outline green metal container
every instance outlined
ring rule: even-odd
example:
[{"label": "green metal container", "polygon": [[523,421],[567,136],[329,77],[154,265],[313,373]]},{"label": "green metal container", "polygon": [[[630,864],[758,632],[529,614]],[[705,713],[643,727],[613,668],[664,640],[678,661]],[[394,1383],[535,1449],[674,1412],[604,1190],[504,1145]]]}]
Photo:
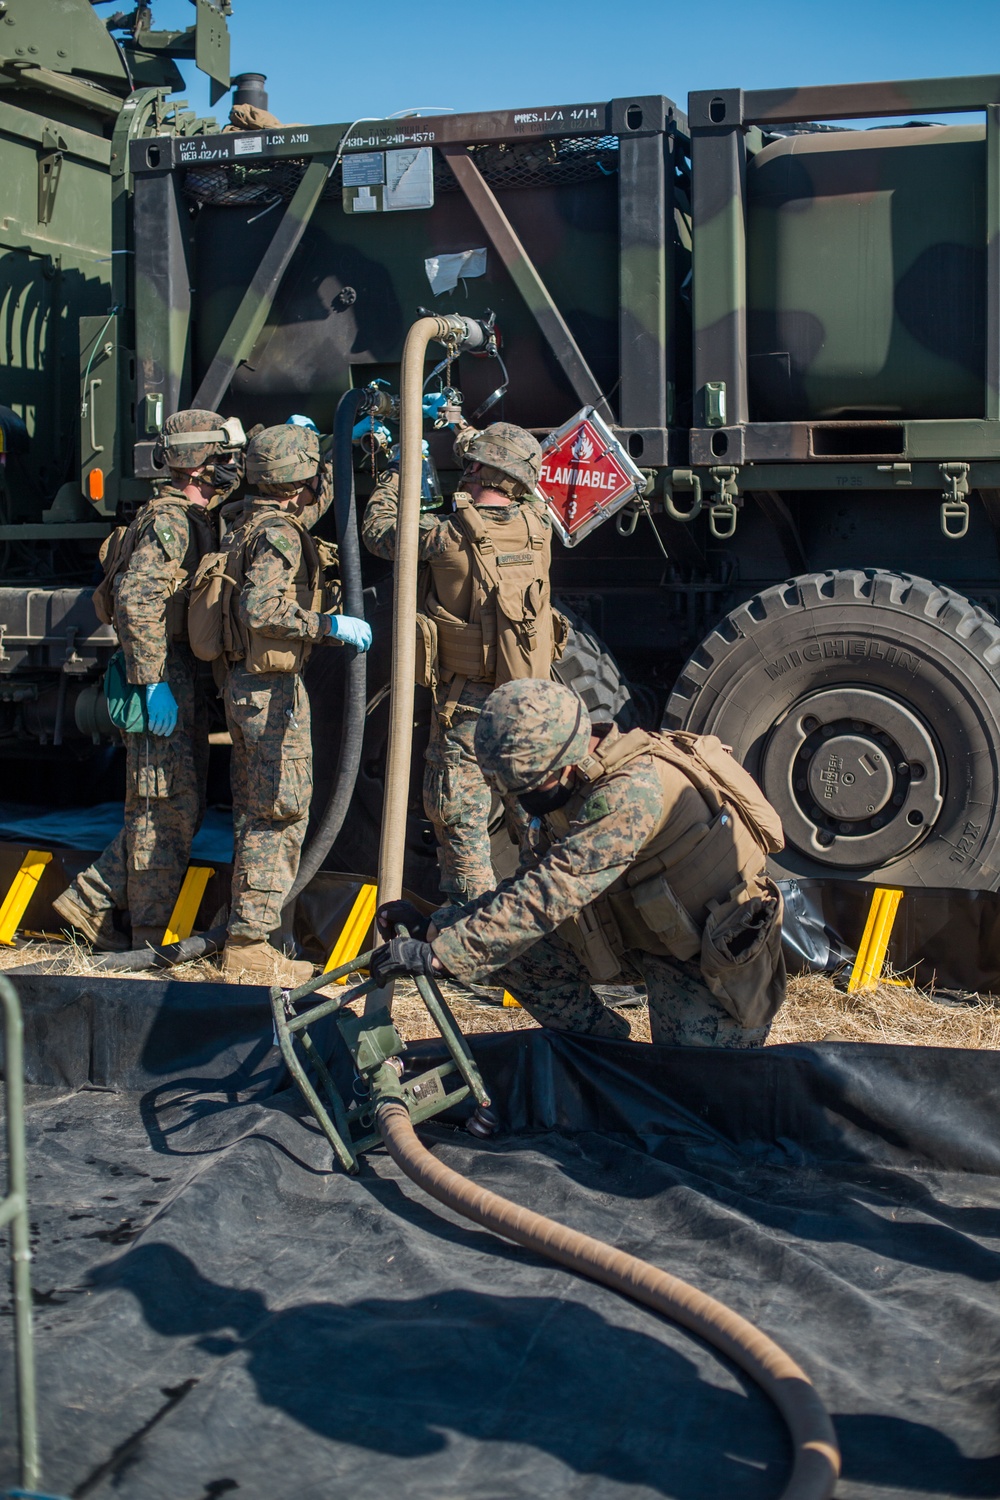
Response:
[{"label": "green metal container", "polygon": [[986,172],[984,126],[973,125],[910,127],[793,135],[770,144],[751,159],[747,171],[748,227],[748,368],[752,421],[877,418],[945,419],[982,417],[985,413]]}]

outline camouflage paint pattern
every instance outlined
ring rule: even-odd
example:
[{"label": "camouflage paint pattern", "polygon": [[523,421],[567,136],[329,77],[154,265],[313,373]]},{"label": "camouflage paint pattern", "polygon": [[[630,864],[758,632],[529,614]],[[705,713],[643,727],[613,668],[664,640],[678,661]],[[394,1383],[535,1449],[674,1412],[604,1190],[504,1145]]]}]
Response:
[{"label": "camouflage paint pattern", "polygon": [[189,581],[201,557],[216,545],[217,531],[211,514],[168,483],[134,521],[138,536],[129,564],[117,583],[115,619],[130,682],[142,686],[167,681],[178,704],[178,722],[172,736],[125,735],[126,755],[125,827],[96,862],[78,876],[71,886],[82,905],[97,914],[111,907],[130,910],[134,927],[166,928],[189,861],[191,844],[204,815],[208,764],[208,682],[183,637],[171,640],[171,632],[183,630],[183,609],[171,605]]},{"label": "camouflage paint pattern", "polygon": [[612,776],[602,778],[563,837],[554,839],[542,854],[527,853],[517,874],[472,904],[434,940],[434,951],[453,976],[467,982],[480,982],[531,947],[600,896],[632,864],[657,827],[662,809],[662,791],[656,769],[650,757],[640,757]]},{"label": "camouflage paint pattern", "polygon": [[[467,683],[459,697],[450,727],[445,727],[436,714],[432,715],[430,740],[426,753],[423,786],[423,811],[434,827],[438,842],[439,886],[442,895],[468,902],[495,888],[489,828],[493,796],[476,758],[475,739],[482,706],[494,690],[490,683]],[[503,796],[507,828],[518,843],[530,820],[513,797]]]},{"label": "camouflage paint pattern", "polygon": [[471,436],[461,444],[462,455],[466,461],[476,462],[500,472],[524,487],[524,494],[535,490],[540,475],[542,452],[539,442],[531,433],[511,423],[497,422]]},{"label": "camouflage paint pattern", "polygon": [[984,125],[968,124],[794,136],[768,145],[747,163],[747,345],[750,419],[764,421],[900,416],[915,419],[970,418],[984,416],[986,244],[985,195],[977,190],[986,173]]},{"label": "camouflage paint pattern", "polygon": [[224,692],[225,713],[232,740],[231,768],[235,843],[228,931],[234,937],[263,940],[280,925],[281,912],[296,875],[307,825],[312,789],[312,759],[309,698],[298,673],[251,674],[238,664],[229,671]]},{"label": "camouflage paint pattern", "polygon": [[165,484],[133,523],[138,537],[127,569],[117,583],[115,602],[115,625],[126,660],[128,681],[137,684],[154,684],[161,681],[171,635],[186,647],[184,612],[176,597],[187,587],[202,557],[218,544],[217,524],[206,507],[193,502],[171,484]]},{"label": "camouflage paint pattern", "polygon": [[[247,628],[274,640],[315,642],[325,636],[322,612],[304,609],[294,598],[294,586],[303,569],[302,549],[298,527],[283,516],[278,499],[261,496],[248,497],[244,513],[246,523],[257,523],[264,517],[264,524],[258,526],[248,548],[245,566],[245,581],[238,605],[240,619]],[[308,507],[309,513],[318,507]]]},{"label": "camouflage paint pattern", "polygon": [[579,697],[563,684],[539,679],[521,679],[501,685],[486,700],[475,734],[475,752],[483,772],[499,784],[515,792],[534,790],[556,772],[578,764],[588,754],[592,728],[590,717]]},{"label": "camouflage paint pattern", "polygon": [[[445,908],[434,916],[440,930],[431,946],[441,962],[459,981],[504,984],[542,1024],[595,1035],[628,1036],[627,1023],[603,1007],[586,968],[557,929],[589,906],[636,863],[654,833],[662,826],[664,791],[652,757],[642,755],[615,772],[598,777],[566,810],[569,819],[565,834],[543,819],[537,829],[536,852],[524,847],[518,874],[462,909]],[[648,991],[653,1040],[676,1045],[755,1046],[764,1040],[768,1028],[742,1028],[712,995],[698,966],[629,947],[620,964],[624,977],[639,978]],[[566,725],[558,723],[548,734],[540,719],[555,693],[570,693],[559,685],[529,680],[504,685],[484,707],[475,746],[482,762],[503,762],[520,728],[534,723],[546,757],[566,744]]]},{"label": "camouflage paint pattern", "polygon": [[[440,721],[440,711],[449,697],[449,682],[439,686],[426,757],[423,790],[424,813],[434,826],[438,845],[441,894],[471,899],[492,888],[494,881],[488,826],[493,797],[475,758],[474,740],[480,709],[493,690],[493,681],[466,682],[458,697],[450,726]],[[398,497],[398,473],[392,468],[382,477],[366,507],[362,524],[362,540],[369,551],[389,562],[394,559]],[[469,539],[454,517],[422,514],[420,520],[419,556],[422,564],[447,566],[447,560],[469,549]],[[503,507],[483,507],[480,514],[498,534],[498,550],[503,550],[500,535],[507,520],[515,521],[522,503],[549,520],[543,506],[532,498]],[[468,427],[456,438],[456,454],[461,462],[479,433]],[[509,826],[520,830],[525,819],[512,798],[505,798]],[[471,576],[464,593],[456,602],[456,615],[469,606],[472,596]]]},{"label": "camouflage paint pattern", "polygon": [[[985,106],[998,98],[997,78],[983,77],[749,92],[733,88],[691,94],[694,352],[692,461],[698,464],[865,455],[874,447],[836,448],[832,456],[789,433],[754,434],[745,424],[826,419],[872,420],[913,419],[936,424],[891,450],[900,457],[951,458],[960,438],[949,421],[1000,416],[1000,357],[996,348],[1000,301],[987,268],[987,249],[1000,235],[1000,200],[980,190],[997,147],[998,119],[970,125],[798,134],[765,146],[761,127],[830,119],[946,112]],[[973,433],[965,437],[963,459],[982,454]],[[822,467],[816,465],[809,487],[824,489]],[[712,388],[724,390],[725,412],[720,412]]]},{"label": "camouflage paint pattern", "polygon": [[208,706],[211,684],[185,646],[169,646],[159,680],[168,682],[178,704],[178,722],[172,736],[125,735],[126,761],[125,827],[94,864],[77,876],[71,887],[79,903],[97,915],[112,907],[130,910],[133,926],[165,931],[190,859],[191,844],[204,815],[208,766]]},{"label": "camouflage paint pattern", "polygon": [[[771,1025],[746,1029],[733,1019],[704,983],[698,965],[628,949],[622,963],[622,980],[644,984],[648,997],[651,1040],[657,1045],[747,1048],[764,1045]],[[627,1039],[631,1031],[627,1019],[607,1005],[595,991],[585,966],[562,938],[553,933],[492,974],[490,983],[504,986],[540,1024],[557,1030],[616,1039]]]},{"label": "camouflage paint pattern", "polygon": [[[229,926],[230,936],[263,940],[280,925],[281,912],[296,875],[307,824],[312,791],[312,756],[309,697],[297,672],[252,673],[239,664],[231,668],[224,689],[225,712],[233,746],[231,763],[235,844]],[[297,527],[284,518],[279,500],[250,496],[245,514],[250,521],[272,512],[272,517],[253,537],[245,565],[245,580],[238,607],[245,626],[275,641],[316,641],[322,637],[322,614],[304,609],[293,599],[294,583],[302,568],[302,549]]]},{"label": "camouflage paint pattern", "polygon": [[246,454],[246,469],[248,483],[257,489],[263,483],[269,485],[303,484],[315,476],[320,462],[319,439],[317,434],[310,429],[297,425],[283,424],[266,428],[249,441]]}]

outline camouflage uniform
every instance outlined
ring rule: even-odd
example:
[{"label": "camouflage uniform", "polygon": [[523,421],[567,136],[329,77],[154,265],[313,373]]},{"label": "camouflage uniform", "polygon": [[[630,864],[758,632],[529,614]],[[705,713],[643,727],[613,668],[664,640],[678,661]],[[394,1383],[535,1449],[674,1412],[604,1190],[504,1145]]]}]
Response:
[{"label": "camouflage uniform", "polygon": [[[493,887],[495,876],[491,858],[489,824],[494,799],[477,764],[473,741],[481,707],[495,687],[495,681],[467,681],[453,698],[451,681],[443,681],[437,686],[423,781],[423,808],[437,835],[441,894],[459,902],[473,899]],[[391,470],[383,476],[367,504],[361,533],[367,550],[386,561],[394,560],[398,498],[398,472]],[[468,549],[468,537],[454,516],[420,515],[419,560],[430,567]],[[552,528],[545,505],[531,495],[505,506],[478,507],[478,514],[495,540],[496,552],[503,553],[521,541],[506,544],[504,532],[519,531],[519,513],[528,509],[549,534]],[[514,799],[503,795],[508,826],[516,838],[528,822]],[[456,438],[456,453],[460,460],[481,433],[468,426]],[[447,721],[441,716],[447,702]]]},{"label": "camouflage uniform", "polygon": [[[435,955],[454,978],[471,983],[488,981],[506,987],[538,1021],[553,1028],[599,1036],[625,1038],[630,1034],[627,1020],[602,1004],[584,962],[555,929],[576,916],[634,865],[665,814],[660,778],[650,756],[641,756],[616,773],[596,781],[586,801],[565,831],[556,834],[541,821],[533,824],[537,848],[523,857],[517,874],[463,909],[446,908],[434,916],[440,931],[431,944]],[[622,974],[646,984],[652,1039],[661,1044],[748,1047],[762,1045],[770,1026],[743,1028],[706,986],[699,965],[630,947],[622,957]],[[554,724],[552,744],[563,751],[553,770],[577,764],[587,752],[591,728],[585,713],[572,741]],[[488,772],[496,773],[498,762],[490,753],[492,717],[487,707],[477,737],[477,750]],[[566,692],[550,683],[524,682],[517,689]],[[506,785],[522,779],[506,766]],[[540,785],[547,769],[521,788]],[[605,743],[619,734],[613,727]]]},{"label": "camouflage uniform", "polygon": [[[240,662],[230,668],[224,690],[226,717],[232,740],[232,777],[235,843],[229,937],[262,942],[280,926],[281,914],[297,872],[308,819],[312,788],[312,756],[309,700],[299,671],[252,672]],[[310,529],[329,506],[332,496],[328,470],[323,468],[317,503],[298,513],[298,526],[283,508],[280,496],[261,494],[248,497],[240,525],[252,532],[247,549],[243,587],[237,607],[244,628],[270,641],[310,645],[326,636],[322,613],[304,608],[290,596],[290,584],[301,572],[303,559],[300,525]],[[260,437],[288,432],[291,447],[301,442],[302,428],[271,429]],[[255,489],[279,488],[258,482]]]},{"label": "camouflage uniform", "polygon": [[[129,683],[141,685],[168,683],[179,709],[176,727],[170,736],[125,734],[126,756],[125,826],[96,862],[78,876],[66,894],[96,919],[114,909],[130,909],[133,931],[163,937],[189,861],[191,843],[204,815],[208,762],[208,695],[211,683],[187,646],[184,610],[171,603],[187,586],[201,558],[217,546],[217,525],[207,506],[191,501],[174,481],[159,485],[153,502],[135,519],[135,548],[115,588],[115,627],[124,653]],[[219,427],[223,419],[212,412],[188,411],[168,418],[163,439]],[[192,469],[208,461],[217,448],[210,445],[188,448]]]}]

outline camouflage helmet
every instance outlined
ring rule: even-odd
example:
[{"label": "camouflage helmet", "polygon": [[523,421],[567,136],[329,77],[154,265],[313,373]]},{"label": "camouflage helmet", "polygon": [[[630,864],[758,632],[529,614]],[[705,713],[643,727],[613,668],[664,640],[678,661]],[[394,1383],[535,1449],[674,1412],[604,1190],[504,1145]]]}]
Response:
[{"label": "camouflage helmet", "polygon": [[475,731],[475,753],[485,775],[514,794],[535,790],[552,775],[581,761],[588,754],[592,725],[585,706],[569,688],[550,680],[521,678],[498,687],[485,701]]},{"label": "camouflage helmet", "polygon": [[488,468],[497,470],[524,487],[525,494],[533,491],[538,482],[542,459],[541,446],[533,435],[521,427],[508,423],[501,422],[492,424],[474,437],[464,450],[463,459],[465,463],[476,462]]},{"label": "camouflage helmet", "polygon": [[247,478],[250,484],[304,484],[316,475],[320,464],[319,438],[316,432],[298,425],[283,424],[266,428],[252,439],[247,449],[246,462]]},{"label": "camouflage helmet", "polygon": [[172,414],[166,420],[157,441],[154,457],[156,463],[173,469],[195,470],[209,463],[216,458],[242,448],[246,441],[241,423],[235,418],[225,418],[216,412],[204,409],[185,409]]}]

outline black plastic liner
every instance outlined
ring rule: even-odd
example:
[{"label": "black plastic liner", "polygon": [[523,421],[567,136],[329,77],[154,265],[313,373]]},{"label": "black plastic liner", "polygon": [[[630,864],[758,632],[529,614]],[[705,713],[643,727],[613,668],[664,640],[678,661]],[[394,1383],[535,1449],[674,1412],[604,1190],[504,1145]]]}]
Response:
[{"label": "black plastic liner", "polygon": [[[1000,994],[1000,896],[999,892],[942,888],[893,887],[904,892],[896,914],[887,954],[888,965],[922,989]],[[792,880],[780,882],[785,899],[783,942],[790,973],[808,970],[830,972],[853,961],[863,934],[874,888],[871,884],[837,880]]]},{"label": "black plastic liner", "polygon": [[[27,1015],[29,1161],[45,1489],[77,1497],[202,1500],[232,1492],[268,1500],[405,1497],[464,1500],[770,1497],[781,1493],[789,1460],[782,1425],[765,1398],[695,1339],[622,1299],[452,1217],[423,1197],[379,1152],[354,1180],[331,1171],[328,1148],[277,1070],[264,992],[164,982],[21,980]],[[445,1123],[425,1131],[445,1160],[474,1179],[677,1272],[756,1321],[809,1370],[834,1416],[845,1459],[839,1496],[1000,1496],[997,1384],[1000,1371],[1000,1059],[993,1053],[839,1044],[732,1053],[601,1043],[530,1030],[474,1037],[474,1049],[504,1116],[504,1133],[486,1144]],[[10,1318],[0,1318],[0,1404],[11,1412]],[[14,1482],[11,1421],[3,1422],[0,1484]],[[418,1045],[419,1062],[438,1056],[434,1043]]]}]

